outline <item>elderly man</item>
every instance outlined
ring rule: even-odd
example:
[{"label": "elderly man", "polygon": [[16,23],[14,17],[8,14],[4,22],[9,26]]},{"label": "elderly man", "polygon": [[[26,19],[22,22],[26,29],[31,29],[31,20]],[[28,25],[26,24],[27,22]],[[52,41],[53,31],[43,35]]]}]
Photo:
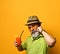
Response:
[{"label": "elderly man", "polygon": [[27,50],[26,51],[28,52],[25,54],[47,54],[47,51],[48,47],[53,47],[55,44],[56,40],[49,34],[41,27],[41,23],[38,18],[37,16],[29,16],[28,20],[26,25],[27,25],[29,30],[31,34],[26,40],[25,42],[21,42],[21,37],[20,40],[20,44],[18,46],[18,44],[15,40],[15,45],[19,51]]}]

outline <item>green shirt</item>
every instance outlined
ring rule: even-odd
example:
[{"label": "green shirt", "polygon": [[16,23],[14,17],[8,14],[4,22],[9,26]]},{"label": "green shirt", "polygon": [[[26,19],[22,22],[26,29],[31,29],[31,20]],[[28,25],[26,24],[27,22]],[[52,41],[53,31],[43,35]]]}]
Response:
[{"label": "green shirt", "polygon": [[47,50],[48,46],[42,34],[41,34],[37,37],[39,38],[35,38],[37,39],[33,41],[33,37],[31,36],[28,37],[26,41],[22,43],[23,50],[24,48],[27,52],[27,54],[47,54]]}]

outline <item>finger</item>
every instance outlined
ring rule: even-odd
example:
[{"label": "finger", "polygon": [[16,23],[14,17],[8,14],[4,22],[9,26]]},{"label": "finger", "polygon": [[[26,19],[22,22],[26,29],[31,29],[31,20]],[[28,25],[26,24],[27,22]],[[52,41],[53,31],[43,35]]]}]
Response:
[{"label": "finger", "polygon": [[14,45],[17,46],[17,42],[14,41]]}]

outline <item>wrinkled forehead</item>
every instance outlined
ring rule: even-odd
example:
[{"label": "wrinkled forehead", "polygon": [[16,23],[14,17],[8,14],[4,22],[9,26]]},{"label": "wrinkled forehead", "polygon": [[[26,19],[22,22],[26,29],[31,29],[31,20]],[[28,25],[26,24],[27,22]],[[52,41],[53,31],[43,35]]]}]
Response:
[{"label": "wrinkled forehead", "polygon": [[36,25],[37,24],[29,24],[28,27],[32,27]]}]

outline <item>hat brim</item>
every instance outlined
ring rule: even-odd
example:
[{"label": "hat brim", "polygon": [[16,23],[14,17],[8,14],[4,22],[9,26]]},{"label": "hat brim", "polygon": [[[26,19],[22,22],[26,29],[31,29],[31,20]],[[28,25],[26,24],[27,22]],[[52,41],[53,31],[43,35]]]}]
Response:
[{"label": "hat brim", "polygon": [[24,25],[26,25],[27,26],[31,24],[39,23],[43,23],[42,22],[38,22],[37,21],[33,22],[30,22]]}]

